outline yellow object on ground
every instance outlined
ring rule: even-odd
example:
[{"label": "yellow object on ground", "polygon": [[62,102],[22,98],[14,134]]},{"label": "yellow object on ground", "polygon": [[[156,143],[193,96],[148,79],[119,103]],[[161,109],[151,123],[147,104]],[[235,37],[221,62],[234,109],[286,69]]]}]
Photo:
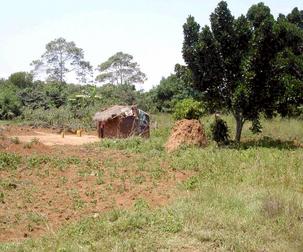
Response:
[{"label": "yellow object on ground", "polygon": [[78,137],[81,137],[82,135],[82,131],[84,130],[80,129],[79,130],[78,129],[76,133]]}]

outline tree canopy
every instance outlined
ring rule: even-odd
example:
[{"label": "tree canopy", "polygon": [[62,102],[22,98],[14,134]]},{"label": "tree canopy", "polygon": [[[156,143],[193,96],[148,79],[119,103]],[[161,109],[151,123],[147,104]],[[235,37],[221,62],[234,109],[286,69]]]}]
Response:
[{"label": "tree canopy", "polygon": [[236,121],[236,141],[240,141],[242,128],[245,121],[251,121],[253,131],[257,132],[260,128],[259,118],[261,113],[271,117],[277,112],[281,112],[282,108],[292,103],[299,104],[302,100],[303,66],[302,62],[303,32],[300,26],[302,12],[295,9],[285,18],[280,15],[279,19],[275,20],[268,7],[261,3],[254,5],[248,10],[247,15],[236,18],[232,15],[225,1],[221,1],[210,17],[211,27],[206,26],[201,29],[199,25],[191,15],[183,26],[184,34],[184,39],[182,53],[187,66],[191,73],[193,87],[201,92],[205,103],[213,109],[223,109],[232,113]]},{"label": "tree canopy", "polygon": [[112,56],[106,61],[102,63],[98,66],[98,71],[101,73],[96,77],[96,81],[107,84],[128,84],[143,83],[146,79],[146,75],[141,71],[138,63],[133,61],[133,56],[122,52],[118,52]]},{"label": "tree canopy", "polygon": [[187,72],[183,72],[184,67],[177,64],[176,67],[176,73],[172,74],[165,78],[163,77],[158,85],[150,90],[150,95],[154,105],[157,111],[164,112],[172,112],[177,102],[188,98],[201,99],[199,92],[194,89],[189,85],[188,80]]},{"label": "tree canopy", "polygon": [[37,74],[41,71],[46,72],[49,81],[58,81],[61,83],[65,82],[66,75],[71,72],[74,72],[80,82],[86,82],[88,76],[92,74],[92,67],[88,61],[84,61],[84,53],[83,49],[77,47],[73,41],[69,42],[62,38],[58,38],[46,44],[46,50],[44,54],[38,60],[34,60],[31,64],[34,68],[33,73]]}]

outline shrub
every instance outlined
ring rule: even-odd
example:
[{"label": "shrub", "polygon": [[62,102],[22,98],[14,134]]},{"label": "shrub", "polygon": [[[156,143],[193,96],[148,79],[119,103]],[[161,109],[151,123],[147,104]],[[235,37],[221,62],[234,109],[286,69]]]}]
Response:
[{"label": "shrub", "polygon": [[189,98],[187,99],[183,99],[183,100],[176,103],[173,116],[175,120],[186,119],[199,119],[203,114],[203,108],[202,103],[194,100],[195,99]]},{"label": "shrub", "polygon": [[16,95],[16,88],[11,85],[4,85],[1,87],[0,98],[0,120],[10,120],[20,115],[21,113],[21,105],[19,100],[17,96]]},{"label": "shrub", "polygon": [[74,118],[73,114],[68,106],[62,106],[59,108],[51,108],[46,110],[42,108],[37,109],[33,110],[29,108],[24,109],[22,119],[31,125],[37,127],[47,127],[62,128],[69,129],[74,131],[80,128],[91,129],[89,128],[93,127],[92,117],[87,108],[86,113],[84,118]]},{"label": "shrub", "polygon": [[220,118],[216,118],[214,122],[214,123],[211,124],[211,127],[212,139],[218,143],[219,144],[228,144],[229,140],[229,132],[227,124],[224,120]]}]

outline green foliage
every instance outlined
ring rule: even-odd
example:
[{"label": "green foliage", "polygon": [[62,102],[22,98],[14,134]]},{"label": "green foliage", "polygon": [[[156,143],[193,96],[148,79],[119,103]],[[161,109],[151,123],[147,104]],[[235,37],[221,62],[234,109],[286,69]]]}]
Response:
[{"label": "green foliage", "polygon": [[303,10],[300,11],[297,7],[295,7],[290,14],[287,15],[287,20],[292,23],[295,24],[302,29],[303,29]]},{"label": "green foliage", "polygon": [[180,101],[175,105],[174,113],[173,115],[174,119],[178,120],[185,119],[199,119],[203,114],[204,113],[202,103],[194,100],[192,98],[188,98]]},{"label": "green foliage", "polygon": [[12,83],[12,84],[21,89],[23,89],[32,86],[33,82],[33,75],[29,73],[25,72],[17,72],[12,74],[11,74],[8,79],[8,82]]},{"label": "green foliage", "polygon": [[58,108],[64,105],[66,105],[67,101],[67,97],[68,93],[67,92],[67,88],[63,85],[60,84],[56,82],[52,82],[50,83],[44,84],[43,91],[44,92],[46,97],[47,97],[49,107],[54,107]]},{"label": "green foliage", "polygon": [[18,95],[23,106],[29,108],[33,109],[42,108],[49,108],[48,98],[42,90],[39,90],[39,87],[34,87],[36,88],[26,88],[19,91],[17,95]]},{"label": "green foliage", "polygon": [[[33,110],[29,108],[28,109],[24,109],[23,113],[22,118],[25,122],[36,127],[38,126],[43,127],[52,127],[56,128],[76,130],[80,128],[84,128],[89,129],[92,127],[92,122],[91,118],[85,120],[73,117],[73,114],[68,107],[64,106],[58,108],[51,108],[46,110],[42,108],[40,108]],[[92,112],[86,110],[86,112],[91,112],[86,116],[89,117]]]},{"label": "green foliage", "polygon": [[251,131],[255,134],[261,133],[262,131],[262,126],[260,122],[260,120],[261,119],[257,118],[256,119],[252,121],[252,126],[250,128]]},{"label": "green foliage", "polygon": [[145,73],[141,72],[138,62],[133,62],[133,56],[122,52],[118,52],[112,56],[106,61],[102,63],[98,66],[98,70],[102,73],[96,77],[96,81],[107,84],[128,84],[143,83],[146,79]]},{"label": "green foliage", "polygon": [[201,29],[199,25],[191,15],[183,26],[184,32],[184,39],[182,53],[188,69],[190,70],[193,87],[202,93],[205,104],[212,110],[225,110],[233,114],[237,123],[236,141],[240,141],[242,128],[245,121],[255,122],[263,112],[268,118],[274,116],[276,112],[288,113],[287,107],[302,104],[302,86],[303,80],[302,75],[303,69],[302,58],[303,32],[301,28],[302,13],[295,9],[287,18],[280,16],[277,22],[272,15],[269,8],[262,3],[254,5],[249,9],[246,17],[242,15],[238,18],[233,17],[225,1],[221,1],[210,16],[211,30],[207,25]]},{"label": "green foliage", "polygon": [[152,138],[147,140],[140,137],[133,137],[125,139],[103,139],[98,145],[102,148],[108,148],[112,149],[124,150],[137,153],[144,153],[148,154],[149,153],[152,155],[156,153],[162,152],[164,149],[163,145],[165,145],[161,136],[155,136]]},{"label": "green foliage", "polygon": [[80,128],[90,129],[95,126],[92,121],[92,116],[98,111],[102,109],[116,104],[127,105],[137,104],[139,108],[148,111],[154,109],[154,103],[150,94],[141,90],[138,91],[133,84],[127,84],[117,85],[109,84],[98,87],[91,85],[60,84],[58,81],[47,82],[37,81],[32,82],[32,76],[26,73],[20,72],[11,75],[10,80],[0,79],[1,92],[0,93],[0,120],[9,120],[18,118],[31,125],[48,127],[65,128],[73,130]]},{"label": "green foliage", "polygon": [[22,89],[17,92],[17,96],[18,96],[23,106],[29,108],[33,109],[42,108],[47,109],[53,107],[59,107],[66,104],[67,100],[67,87],[56,82],[44,83],[39,81],[32,84],[32,86]]},{"label": "green foliage", "polygon": [[178,73],[180,77],[178,78],[176,74],[172,74],[166,78],[162,78],[159,85],[155,87],[149,92],[152,97],[152,100],[157,111],[164,112],[172,112],[177,102],[184,99],[189,98],[200,99],[199,94],[188,84],[182,79],[181,73]]},{"label": "green foliage", "polygon": [[100,101],[101,97],[96,95],[96,88],[95,86],[87,85],[82,90],[82,94],[75,94],[72,99],[71,97],[69,100],[69,105],[68,107],[72,113],[74,118],[79,119],[83,119],[87,120],[92,117],[92,112],[90,112],[90,110],[96,112],[97,110],[95,106],[99,106],[100,104],[99,99]]},{"label": "green foliage", "polygon": [[61,83],[61,84],[65,82],[66,73],[75,72],[77,77],[80,82],[86,82],[87,75],[91,75],[92,67],[88,61],[84,61],[84,50],[75,46],[77,45],[73,42],[68,42],[63,38],[58,38],[46,44],[46,50],[39,60],[34,60],[31,65],[35,67],[33,71],[36,75],[41,71],[45,72],[48,76],[48,80],[53,81],[57,81]]},{"label": "green foliage", "polygon": [[0,119],[3,120],[7,120],[12,119],[16,117],[21,114],[21,105],[20,101],[16,95],[16,87],[8,83],[5,84],[1,86],[0,99]]},{"label": "green foliage", "polygon": [[[90,128],[95,126],[92,123],[92,116],[101,109],[116,104],[127,105],[136,104],[142,109],[147,111],[153,107],[153,103],[149,94],[136,90],[134,85],[129,84],[117,85],[108,84],[101,87],[97,87],[92,85],[88,85],[82,86],[70,84],[60,84],[57,82],[35,82],[32,86],[22,89],[17,89],[11,86],[15,90],[11,92],[13,98],[20,102],[18,115],[28,123],[38,126],[57,127],[62,127],[74,129],[79,127]],[[11,97],[7,95],[5,97]]]},{"label": "green foliage", "polygon": [[212,139],[218,143],[219,144],[228,144],[229,140],[229,130],[227,124],[224,120],[220,118],[216,118],[212,125],[211,126]]},{"label": "green foliage", "polygon": [[105,85],[104,85],[98,90],[101,97],[102,103],[108,105],[118,104],[127,105],[131,105],[135,103],[137,98],[140,94],[140,92],[136,90],[134,85],[132,84],[121,84],[117,85],[111,84],[107,84]]},{"label": "green foliage", "polygon": [[191,191],[197,188],[199,182],[199,178],[195,176],[193,176],[191,177],[184,182],[183,181],[183,185],[184,189]]},{"label": "green foliage", "polygon": [[21,163],[21,157],[17,155],[12,153],[8,153],[0,152],[0,170],[16,170]]}]

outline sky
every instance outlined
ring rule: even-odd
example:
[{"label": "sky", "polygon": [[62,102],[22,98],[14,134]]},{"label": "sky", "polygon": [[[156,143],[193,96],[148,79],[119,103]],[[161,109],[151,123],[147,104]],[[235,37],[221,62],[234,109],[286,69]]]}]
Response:
[{"label": "sky", "polygon": [[[20,71],[31,71],[30,63],[41,56],[45,50],[45,45],[56,38],[62,37],[69,41],[74,41],[76,45],[84,50],[86,60],[90,61],[94,68],[114,54],[119,51],[133,55],[135,61],[139,63],[142,71],[146,74],[148,79],[140,88],[147,90],[159,84],[162,77],[166,77],[172,73],[176,63],[183,63],[181,51],[182,50],[183,34],[182,27],[189,15],[194,16],[197,22],[202,26],[209,24],[209,16],[220,1],[213,0],[99,0],[0,0],[1,11],[0,18],[0,78],[6,78],[12,73]],[[295,6],[303,10],[303,0],[265,0],[264,3],[269,6],[275,17],[280,13],[288,14]],[[250,6],[259,1],[253,0],[228,0],[229,9],[235,17],[246,13]]]}]

